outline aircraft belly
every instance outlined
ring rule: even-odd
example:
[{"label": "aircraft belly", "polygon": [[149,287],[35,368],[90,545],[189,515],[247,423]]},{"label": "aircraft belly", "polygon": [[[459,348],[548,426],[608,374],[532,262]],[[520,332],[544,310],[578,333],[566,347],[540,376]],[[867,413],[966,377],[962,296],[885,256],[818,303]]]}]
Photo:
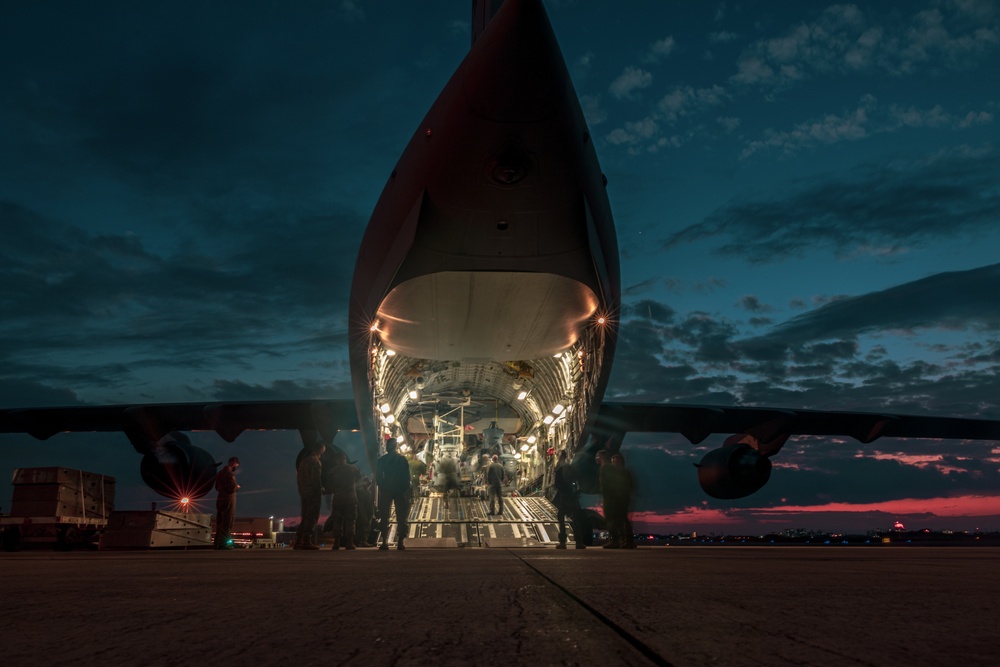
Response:
[{"label": "aircraft belly", "polygon": [[577,281],[559,275],[536,273],[451,271],[431,274],[409,280],[395,287],[383,301],[378,310],[379,332],[384,343],[391,349],[411,357],[438,360],[512,360],[541,358],[557,353],[572,345],[598,308],[599,300],[590,288]]}]

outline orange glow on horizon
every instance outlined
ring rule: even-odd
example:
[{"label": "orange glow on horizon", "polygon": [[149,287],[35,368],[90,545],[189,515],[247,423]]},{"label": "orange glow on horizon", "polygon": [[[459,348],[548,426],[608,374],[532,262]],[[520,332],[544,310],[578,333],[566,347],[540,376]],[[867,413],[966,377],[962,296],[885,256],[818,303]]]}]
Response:
[{"label": "orange glow on horizon", "polygon": [[990,496],[970,495],[966,496],[919,499],[910,498],[858,504],[844,503],[833,503],[811,506],[806,505],[765,508],[758,508],[753,511],[764,513],[809,512],[883,512],[893,514],[918,514],[929,513],[944,517],[961,517],[988,516],[1000,514],[1000,495]]},{"label": "orange glow on horizon", "polygon": [[806,523],[812,518],[829,524],[831,516],[850,514],[862,515],[877,513],[892,515],[925,515],[938,520],[1000,517],[1000,495],[967,495],[963,496],[922,499],[910,498],[867,503],[834,502],[814,505],[787,505],[771,507],[751,507],[735,509],[722,509],[693,506],[668,514],[653,512],[632,512],[631,519],[638,526],[646,526],[648,530],[666,529],[683,531],[692,530],[704,530],[706,526],[722,529],[750,524],[772,524],[791,521]]}]

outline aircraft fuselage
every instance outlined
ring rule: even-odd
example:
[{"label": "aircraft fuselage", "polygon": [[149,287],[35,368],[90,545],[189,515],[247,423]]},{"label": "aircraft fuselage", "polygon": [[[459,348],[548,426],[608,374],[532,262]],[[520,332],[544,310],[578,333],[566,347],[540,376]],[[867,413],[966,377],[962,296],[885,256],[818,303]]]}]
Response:
[{"label": "aircraft fuselage", "polygon": [[352,378],[366,444],[373,456],[384,437],[405,434],[409,420],[420,411],[414,395],[445,397],[456,395],[505,407],[522,439],[536,433],[538,446],[577,446],[590,415],[600,404],[611,368],[620,291],[617,241],[603,177],[583,114],[541,2],[530,0],[508,0],[475,43],[417,129],[392,172],[371,217],[356,263],[350,302],[350,331]]}]

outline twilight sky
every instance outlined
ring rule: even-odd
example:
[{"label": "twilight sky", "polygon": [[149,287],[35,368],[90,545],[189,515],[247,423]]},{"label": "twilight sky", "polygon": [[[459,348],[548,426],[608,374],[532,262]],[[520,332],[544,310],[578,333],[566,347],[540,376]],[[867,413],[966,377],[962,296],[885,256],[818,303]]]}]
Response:
[{"label": "twilight sky", "polygon": [[[618,227],[625,301],[610,398],[1000,417],[1000,2],[983,0],[906,0],[859,4],[552,0],[545,4],[595,139]],[[469,46],[469,3],[464,0],[417,3],[335,0],[289,3],[244,0],[226,3],[14,3],[3,7],[0,40],[0,407],[215,400],[347,397],[346,304],[357,248],[372,208],[402,149]],[[668,434],[629,436],[624,449],[640,483],[636,519],[651,530],[761,532],[790,527],[862,530],[903,521],[908,527],[1000,529],[1000,443],[794,438],[777,457],[769,486],[747,499],[723,502],[703,495],[691,465],[723,439],[715,436],[697,447]],[[158,498],[138,478],[139,459],[123,434],[64,434],[43,443],[21,435],[0,435],[0,469],[58,464],[117,476],[119,509],[142,509]],[[251,433],[231,445],[212,435],[192,435],[218,459],[242,457],[240,515],[294,516],[296,433]]]}]

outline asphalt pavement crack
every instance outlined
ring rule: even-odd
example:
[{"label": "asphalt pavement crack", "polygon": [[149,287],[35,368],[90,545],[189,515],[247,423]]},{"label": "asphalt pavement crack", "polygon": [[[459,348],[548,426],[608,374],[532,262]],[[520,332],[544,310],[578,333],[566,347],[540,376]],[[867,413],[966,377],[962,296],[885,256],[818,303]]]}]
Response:
[{"label": "asphalt pavement crack", "polygon": [[666,660],[647,644],[624,628],[550,577],[512,550],[507,551],[517,558],[525,565],[568,597],[638,651],[652,663],[661,667],[672,667],[672,663]]}]

